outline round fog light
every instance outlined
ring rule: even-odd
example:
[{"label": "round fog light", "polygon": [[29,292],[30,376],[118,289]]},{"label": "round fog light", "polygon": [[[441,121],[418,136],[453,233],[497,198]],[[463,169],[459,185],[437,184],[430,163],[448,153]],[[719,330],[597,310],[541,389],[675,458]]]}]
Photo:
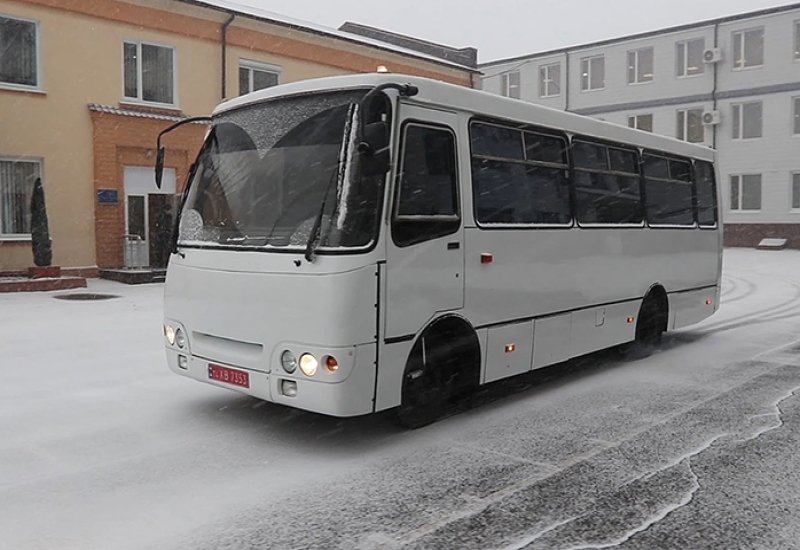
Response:
[{"label": "round fog light", "polygon": [[165,336],[170,345],[174,345],[175,341],[175,328],[169,325],[165,325],[164,330]]},{"label": "round fog light", "polygon": [[299,361],[299,366],[302,372],[307,376],[312,377],[316,372],[318,367],[318,363],[315,357],[309,353],[305,353],[300,356]]},{"label": "round fog light", "polygon": [[184,348],[186,341],[185,336],[182,330],[181,329],[177,329],[174,338],[175,342],[180,349]]},{"label": "round fog light", "polygon": [[187,357],[183,355],[179,355],[178,358],[178,365],[180,368],[185,370],[188,369],[188,359]]},{"label": "round fog light", "polygon": [[287,373],[291,374],[296,370],[297,366],[297,360],[290,350],[285,350],[281,355],[281,363],[283,368]]}]

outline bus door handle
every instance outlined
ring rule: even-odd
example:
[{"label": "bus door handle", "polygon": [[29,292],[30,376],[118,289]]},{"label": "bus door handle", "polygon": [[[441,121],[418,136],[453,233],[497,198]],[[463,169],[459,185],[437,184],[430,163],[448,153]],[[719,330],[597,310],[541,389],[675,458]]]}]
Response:
[{"label": "bus door handle", "polygon": [[460,248],[460,242],[449,242],[447,245],[447,249],[450,250],[456,250]]}]

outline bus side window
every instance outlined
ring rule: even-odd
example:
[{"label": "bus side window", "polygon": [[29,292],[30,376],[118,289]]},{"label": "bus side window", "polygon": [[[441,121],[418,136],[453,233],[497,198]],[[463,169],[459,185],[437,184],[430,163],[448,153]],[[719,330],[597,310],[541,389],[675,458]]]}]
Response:
[{"label": "bus side window", "polygon": [[676,160],[649,154],[644,154],[642,158],[645,181],[645,190],[647,219],[650,226],[677,226],[690,227],[694,226],[693,191],[693,185],[691,175],[691,164],[686,160]]},{"label": "bus side window", "polygon": [[695,177],[697,200],[697,216],[699,227],[716,227],[717,223],[717,210],[716,189],[713,164],[701,161],[695,161]]},{"label": "bus side window", "polygon": [[409,123],[405,128],[400,170],[392,228],[393,239],[398,246],[406,246],[451,234],[458,230],[460,225],[455,137],[451,130]]}]

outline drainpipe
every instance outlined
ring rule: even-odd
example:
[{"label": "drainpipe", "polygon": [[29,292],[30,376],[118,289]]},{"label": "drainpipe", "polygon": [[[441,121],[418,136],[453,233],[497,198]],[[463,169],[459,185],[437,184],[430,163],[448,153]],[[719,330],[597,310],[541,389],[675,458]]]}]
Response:
[{"label": "drainpipe", "polygon": [[235,18],[235,14],[231,14],[221,27],[221,100],[225,100],[227,97],[226,75],[227,69],[227,32],[228,28]]},{"label": "drainpipe", "polygon": [[565,63],[564,80],[565,84],[564,88],[565,100],[565,111],[570,111],[570,55],[569,51],[565,51]]},{"label": "drainpipe", "polygon": [[[719,63],[713,63],[713,84],[712,93],[713,109],[714,111],[718,110],[718,101],[717,97],[718,87],[718,81]],[[718,125],[714,125],[712,128],[712,148],[716,150],[717,148],[717,141]],[[714,48],[719,48],[719,23],[715,23],[714,28]]]}]

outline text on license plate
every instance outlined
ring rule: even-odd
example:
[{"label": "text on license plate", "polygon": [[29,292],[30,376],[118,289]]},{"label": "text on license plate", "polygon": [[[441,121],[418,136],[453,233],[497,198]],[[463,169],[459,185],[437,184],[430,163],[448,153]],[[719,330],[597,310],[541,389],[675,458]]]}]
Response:
[{"label": "text on license plate", "polygon": [[248,372],[213,364],[209,364],[208,369],[208,375],[209,379],[242,387],[249,388],[249,374]]}]

